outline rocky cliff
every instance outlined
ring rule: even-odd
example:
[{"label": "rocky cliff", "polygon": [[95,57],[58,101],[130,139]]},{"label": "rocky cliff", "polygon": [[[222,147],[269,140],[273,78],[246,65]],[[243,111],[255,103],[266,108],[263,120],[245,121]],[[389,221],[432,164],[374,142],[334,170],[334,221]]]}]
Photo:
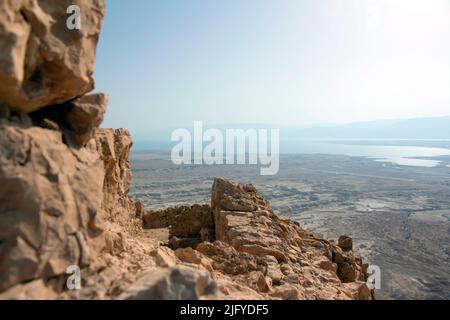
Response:
[{"label": "rocky cliff", "polygon": [[[365,283],[368,267],[352,249],[351,238],[343,237],[336,243],[303,230],[294,222],[271,210],[268,201],[260,196],[253,185],[242,185],[221,179],[214,180],[210,205],[198,205],[147,212],[127,195],[131,183],[130,152],[132,140],[127,130],[99,129],[108,103],[107,94],[89,92],[94,88],[93,73],[96,46],[105,9],[104,0],[5,0],[0,3],[0,298],[39,299],[264,299],[372,299],[372,293]],[[83,26],[82,30],[70,30],[65,27],[66,9],[72,3],[81,7]],[[67,269],[70,265],[81,268],[81,289],[72,291],[67,286]]]}]

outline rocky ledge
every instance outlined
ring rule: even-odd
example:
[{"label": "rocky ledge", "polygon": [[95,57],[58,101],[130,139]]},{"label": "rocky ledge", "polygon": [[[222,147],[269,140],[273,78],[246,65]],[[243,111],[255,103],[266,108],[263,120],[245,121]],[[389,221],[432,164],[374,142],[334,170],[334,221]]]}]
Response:
[{"label": "rocky ledge", "polygon": [[[367,266],[352,249],[352,239],[343,235],[337,243],[301,229],[299,225],[274,211],[252,185],[243,185],[217,178],[212,186],[211,203],[148,212],[128,196],[132,173],[129,160],[132,139],[125,129],[100,129],[107,106],[108,96],[101,93],[90,93],[94,86],[92,77],[96,46],[105,9],[104,0],[50,0],[7,0],[0,3],[0,299],[373,299],[373,292],[366,286]],[[74,3],[80,6],[85,24],[81,31],[64,29],[67,7]],[[74,266],[80,270],[81,287],[75,290],[67,284]]]},{"label": "rocky ledge", "polygon": [[302,229],[297,223],[273,211],[270,207],[268,201],[258,193],[253,185],[244,185],[225,180],[217,177],[212,185],[211,205],[172,208],[144,213],[144,226],[148,228],[169,228],[169,245],[173,250],[158,251],[155,256],[160,256],[163,265],[169,267],[187,263],[208,272],[217,284],[221,298],[239,299],[372,299],[372,292],[366,285],[368,265],[362,262],[361,257],[352,250],[352,239],[347,236],[341,236],[337,243]]}]

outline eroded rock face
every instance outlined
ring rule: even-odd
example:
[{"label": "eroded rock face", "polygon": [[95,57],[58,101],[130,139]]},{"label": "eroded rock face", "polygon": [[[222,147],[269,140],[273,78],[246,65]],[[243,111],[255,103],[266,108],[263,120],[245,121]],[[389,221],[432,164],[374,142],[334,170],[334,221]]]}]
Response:
[{"label": "eroded rock face", "polygon": [[96,226],[103,193],[102,187],[103,165],[94,148],[72,149],[63,143],[62,133],[29,125],[31,120],[5,120],[0,120],[0,237],[1,241],[0,262],[0,291],[18,283],[35,279],[50,277],[64,273],[69,265],[87,265],[90,260],[89,249],[85,242],[97,233]]},{"label": "eroded rock face", "polygon": [[[105,149],[93,139],[105,113],[108,99],[105,94],[82,95],[95,87],[92,76],[97,42],[105,7],[104,0],[5,0],[0,2],[0,226],[0,292],[10,288],[9,293],[28,292],[31,287],[43,287],[43,280],[57,277],[65,273],[68,266],[75,265],[84,268],[95,262],[97,254],[108,247],[118,247],[120,237],[103,221],[110,215],[110,209],[103,199],[113,200],[117,210],[124,210],[117,198],[122,198],[122,194],[109,186],[129,184],[131,178],[121,171],[118,176],[104,168],[109,164],[99,151]],[[129,144],[124,133],[119,132],[110,143],[115,151],[111,160],[124,169],[128,163]],[[81,10],[81,30],[66,29],[67,9],[70,5],[78,5]],[[127,202],[127,207],[136,207]],[[114,195],[104,194],[113,191]],[[113,157],[120,153],[119,159]]]},{"label": "eroded rock face", "polygon": [[[32,299],[39,296],[39,291],[45,297],[44,291],[60,296],[67,267],[74,265],[96,274],[118,256],[138,255],[143,261],[152,248],[152,242],[148,247],[136,246],[130,249],[126,235],[136,234],[140,228],[143,208],[127,197],[131,181],[129,154],[132,143],[128,132],[124,130],[97,130],[103,119],[108,100],[107,95],[99,93],[83,95],[95,86],[92,76],[97,41],[105,9],[104,0],[0,0],[0,239],[0,297]],[[78,5],[81,10],[81,30],[68,30],[65,26],[67,17],[66,10],[71,5]],[[138,265],[138,261],[131,259],[130,265]],[[108,293],[104,292],[99,297],[104,297]],[[83,297],[91,297],[87,292]]]},{"label": "eroded rock face", "polygon": [[[130,248],[127,239],[141,230],[142,207],[131,200],[127,195],[132,177],[128,159],[132,140],[126,130],[101,129],[98,133],[97,140],[91,140],[85,148],[73,147],[65,141],[66,130],[49,129],[35,126],[29,116],[12,115],[0,120],[0,295],[3,298],[34,298],[40,295],[30,293],[32,289],[44,287],[42,281],[63,276],[68,266],[75,265],[84,268],[93,265],[92,273],[96,274],[95,268],[102,268],[103,255],[108,257],[147,251],[152,251],[151,246],[144,249]],[[64,288],[60,285],[52,289],[46,288],[49,297],[58,297]],[[30,286],[24,284],[30,281],[39,285]],[[99,293],[99,297],[105,297],[106,293]],[[1,293],[6,290],[5,296]]]},{"label": "eroded rock face", "polygon": [[[101,130],[97,141],[93,140],[105,114],[108,96],[101,93],[83,95],[95,87],[92,75],[97,41],[105,9],[104,0],[6,0],[0,2],[0,233],[0,292],[11,288],[8,293],[26,292],[32,283],[39,288],[45,280],[65,274],[67,267],[73,265],[85,268],[98,262],[98,254],[104,251],[120,255],[126,248],[124,234],[140,225],[132,220],[138,211],[142,215],[142,208],[127,197],[131,179],[129,156],[131,138],[125,130]],[[78,5],[81,10],[81,30],[69,30],[65,27],[68,16],[65,11],[71,5]]]},{"label": "eroded rock face", "polygon": [[[61,104],[91,91],[94,87],[93,73],[96,50],[101,25],[105,12],[105,5],[104,0],[2,0],[0,6],[0,103],[8,106],[14,110],[27,113],[37,110],[42,107]],[[66,22],[69,16],[66,12],[69,5],[79,5],[81,15],[81,30],[69,30],[66,26]]]},{"label": "eroded rock face", "polygon": [[123,129],[99,129],[95,138],[99,155],[104,164],[104,168],[105,172],[103,186],[103,196],[102,205],[104,213],[104,219],[118,225],[126,231],[130,233],[138,233],[141,229],[142,222],[139,216],[142,214],[142,208],[131,199],[128,195],[130,189],[132,176],[130,161],[130,152],[132,145],[132,140],[128,131]]}]

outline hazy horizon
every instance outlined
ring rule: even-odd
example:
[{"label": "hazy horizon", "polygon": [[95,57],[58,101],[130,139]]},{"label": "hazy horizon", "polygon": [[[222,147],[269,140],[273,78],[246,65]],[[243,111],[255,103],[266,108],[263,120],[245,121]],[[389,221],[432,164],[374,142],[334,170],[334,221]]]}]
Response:
[{"label": "hazy horizon", "polygon": [[[208,123],[202,122],[203,130],[212,129],[217,129],[224,132],[228,129],[258,130],[261,129],[276,129],[280,130],[280,140],[326,140],[330,141],[347,140],[376,140],[380,141],[385,140],[406,140],[415,141],[425,140],[450,141],[450,116],[436,117],[380,120],[347,123],[343,124],[323,124],[301,125],[282,125],[271,123],[263,123],[259,124],[251,123]],[[170,137],[172,132],[176,129],[183,128],[193,133],[194,122],[181,127],[167,125],[166,127],[158,128],[142,128],[132,131],[133,138],[136,142],[145,143],[152,141],[158,144],[171,145]]]},{"label": "hazy horizon", "polygon": [[195,119],[206,123],[302,125],[342,124],[364,121],[448,116],[450,112],[450,42],[445,40],[450,39],[450,0],[436,0],[432,2],[399,0],[361,1],[350,0],[334,1],[287,0],[277,1],[193,1],[187,3],[179,0],[168,2],[138,0],[128,3],[116,0],[109,0],[107,4],[108,13],[101,34],[96,63],[96,91],[104,91],[110,95],[109,109],[104,123],[104,127],[124,127],[135,133],[170,127],[191,127]]}]

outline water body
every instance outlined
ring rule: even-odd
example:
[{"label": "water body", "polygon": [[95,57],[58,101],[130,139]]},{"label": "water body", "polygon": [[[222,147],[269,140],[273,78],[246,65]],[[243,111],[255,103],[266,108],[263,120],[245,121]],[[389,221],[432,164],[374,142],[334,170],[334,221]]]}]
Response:
[{"label": "water body", "polygon": [[316,154],[332,154],[339,155],[358,156],[370,158],[376,161],[405,166],[410,166],[433,167],[440,165],[442,161],[433,158],[444,156],[450,156],[450,149],[447,140],[442,140],[441,145],[446,147],[439,147],[439,141],[432,141],[436,147],[428,147],[430,141],[424,140],[407,140],[401,141],[385,140],[373,140],[369,142],[356,140],[352,141],[323,141],[301,140],[289,140],[281,142],[281,149],[283,153]]},{"label": "water body", "polygon": [[[389,163],[402,166],[435,167],[441,165],[450,167],[449,163],[443,163],[442,159],[436,159],[436,157],[449,156],[448,162],[450,162],[450,140],[314,140],[292,139],[282,139],[280,142],[280,154],[315,154],[344,155],[358,157],[367,157],[379,162]],[[136,142],[134,149],[138,151],[161,150],[170,151],[173,145],[165,141],[163,142]]]},{"label": "water body", "polygon": [[386,162],[398,165],[409,166],[431,167],[435,167],[441,164],[441,161],[438,160],[422,159],[406,158],[398,157],[393,157],[389,158],[375,159],[375,161],[382,162]]}]

